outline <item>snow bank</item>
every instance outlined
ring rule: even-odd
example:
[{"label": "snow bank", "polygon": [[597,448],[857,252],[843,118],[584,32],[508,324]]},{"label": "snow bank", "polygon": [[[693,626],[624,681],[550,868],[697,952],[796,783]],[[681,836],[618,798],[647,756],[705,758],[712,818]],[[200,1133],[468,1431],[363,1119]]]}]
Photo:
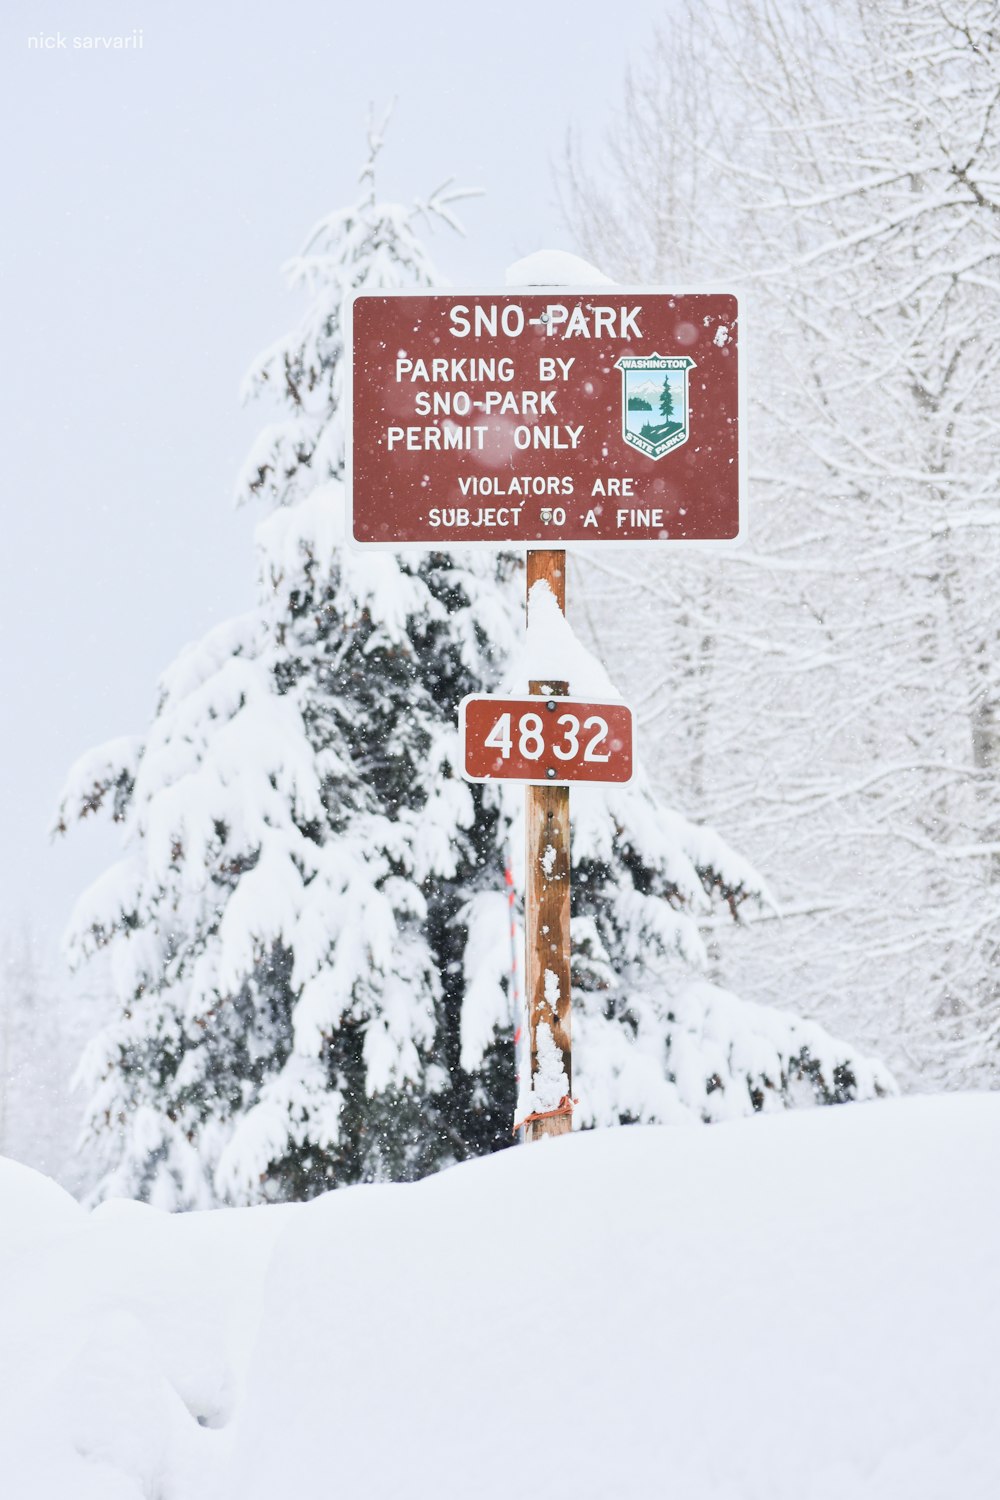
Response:
[{"label": "snow bank", "polygon": [[335,1500],[341,1496],[496,1500],[523,1491],[557,1500],[627,1500],[678,1494],[701,1500],[985,1499],[1000,1493],[1000,1448],[993,1433],[1000,1390],[1000,1312],[995,1294],[1000,1212],[992,1185],[1000,1124],[998,1096],[924,1098],[783,1115],[683,1131],[641,1127],[571,1136],[471,1163],[415,1185],[350,1189],[305,1205],[172,1216],[120,1201],[85,1214],[42,1178],[18,1168],[0,1171],[0,1464],[5,1500]]}]

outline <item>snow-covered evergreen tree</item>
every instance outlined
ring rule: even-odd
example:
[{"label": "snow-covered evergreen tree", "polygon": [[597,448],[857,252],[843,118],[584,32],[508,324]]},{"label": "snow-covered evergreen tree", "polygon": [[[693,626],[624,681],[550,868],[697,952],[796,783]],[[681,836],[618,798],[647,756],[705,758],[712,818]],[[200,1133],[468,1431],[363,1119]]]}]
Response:
[{"label": "snow-covered evergreen tree", "polygon": [[[406,1179],[509,1143],[516,1091],[510,924],[504,873],[520,844],[519,793],[466,784],[458,775],[457,712],[461,696],[500,684],[523,624],[519,560],[507,553],[359,553],[343,546],[343,303],[352,290],[432,285],[435,276],[416,234],[418,218],[452,220],[448,188],[412,208],[379,203],[374,192],[375,139],[359,203],[320,222],[289,271],[312,299],[301,324],[254,365],[248,389],[279,394],[286,416],[261,434],[240,481],[241,496],[265,497],[272,509],[259,526],[259,603],[184,652],[162,678],[156,716],[144,737],[100,748],[72,769],[58,826],[103,806],[123,825],[127,854],[77,905],[69,941],[76,958],[108,947],[122,1016],[93,1042],[81,1068],[92,1092],[91,1125],[106,1154],[104,1188],[174,1206],[308,1196],[332,1186],[373,1178]],[[847,1098],[892,1088],[883,1073],[811,1030],[691,982],[702,951],[697,922],[717,895],[733,912],[760,888],[752,872],[713,835],[658,807],[643,783],[580,794],[574,818],[580,1123],[718,1116],[792,1101],[801,1078],[811,1099]]]}]

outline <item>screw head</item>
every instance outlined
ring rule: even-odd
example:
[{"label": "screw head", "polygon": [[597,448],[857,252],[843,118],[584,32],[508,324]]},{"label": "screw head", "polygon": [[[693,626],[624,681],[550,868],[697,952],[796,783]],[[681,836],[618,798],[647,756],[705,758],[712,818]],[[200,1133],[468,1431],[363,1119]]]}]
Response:
[{"label": "screw head", "polygon": [[547,700],[546,706],[549,711],[555,711],[557,705],[555,700]]},{"label": "screw head", "polygon": [[551,767],[546,768],[546,776],[549,778],[554,778],[556,774],[555,768]]}]

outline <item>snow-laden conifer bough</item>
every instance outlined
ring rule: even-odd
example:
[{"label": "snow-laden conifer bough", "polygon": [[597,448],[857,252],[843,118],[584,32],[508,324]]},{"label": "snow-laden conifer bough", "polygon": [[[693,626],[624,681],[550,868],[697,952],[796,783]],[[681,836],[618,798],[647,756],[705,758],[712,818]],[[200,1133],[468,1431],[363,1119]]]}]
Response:
[{"label": "snow-laden conifer bough", "polygon": [[[303,1198],[359,1180],[408,1180],[508,1145],[517,1097],[506,867],[523,882],[520,796],[495,785],[468,786],[458,775],[457,709],[462,696],[524,679],[520,559],[512,554],[355,552],[343,544],[343,304],[351,291],[436,285],[417,221],[455,223],[450,185],[414,206],[381,203],[374,190],[375,139],[358,202],[319,221],[287,273],[311,298],[299,325],[254,362],[246,395],[271,394],[283,411],[262,430],[239,480],[239,499],[266,509],[257,526],[258,590],[254,606],[185,649],[162,676],[148,729],[85,755],[70,771],[57,820],[60,829],[95,811],[109,812],[122,828],[123,857],[80,898],[70,922],[68,949],[77,963],[106,950],[121,1013],[89,1046],[78,1072],[90,1098],[88,1150],[101,1159],[98,1195],[128,1195],[171,1209]],[[759,876],[719,835],[658,801],[642,771],[629,786],[583,786],[573,797],[573,983],[576,1126],[713,1121],[805,1103],[831,1103],[892,1093],[886,1071],[812,1022],[747,1003],[709,981],[701,922],[769,899]],[[543,604],[528,645],[560,654],[573,686],[608,681],[567,630],[557,635]]]}]

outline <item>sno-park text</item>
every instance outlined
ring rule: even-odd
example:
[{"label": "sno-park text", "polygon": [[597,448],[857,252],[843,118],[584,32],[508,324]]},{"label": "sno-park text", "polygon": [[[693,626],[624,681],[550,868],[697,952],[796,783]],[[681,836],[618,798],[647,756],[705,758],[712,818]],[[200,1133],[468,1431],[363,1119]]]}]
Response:
[{"label": "sno-park text", "polygon": [[507,302],[503,306],[493,303],[475,306],[471,312],[466,304],[457,304],[449,309],[450,333],[456,338],[489,336],[496,337],[499,332],[510,338],[521,336],[529,325],[542,326],[547,337],[626,338],[642,339],[642,334],[637,322],[642,307],[625,308],[598,304],[586,310],[579,303],[570,309],[563,303],[549,303],[537,318],[528,319],[519,303]]}]

